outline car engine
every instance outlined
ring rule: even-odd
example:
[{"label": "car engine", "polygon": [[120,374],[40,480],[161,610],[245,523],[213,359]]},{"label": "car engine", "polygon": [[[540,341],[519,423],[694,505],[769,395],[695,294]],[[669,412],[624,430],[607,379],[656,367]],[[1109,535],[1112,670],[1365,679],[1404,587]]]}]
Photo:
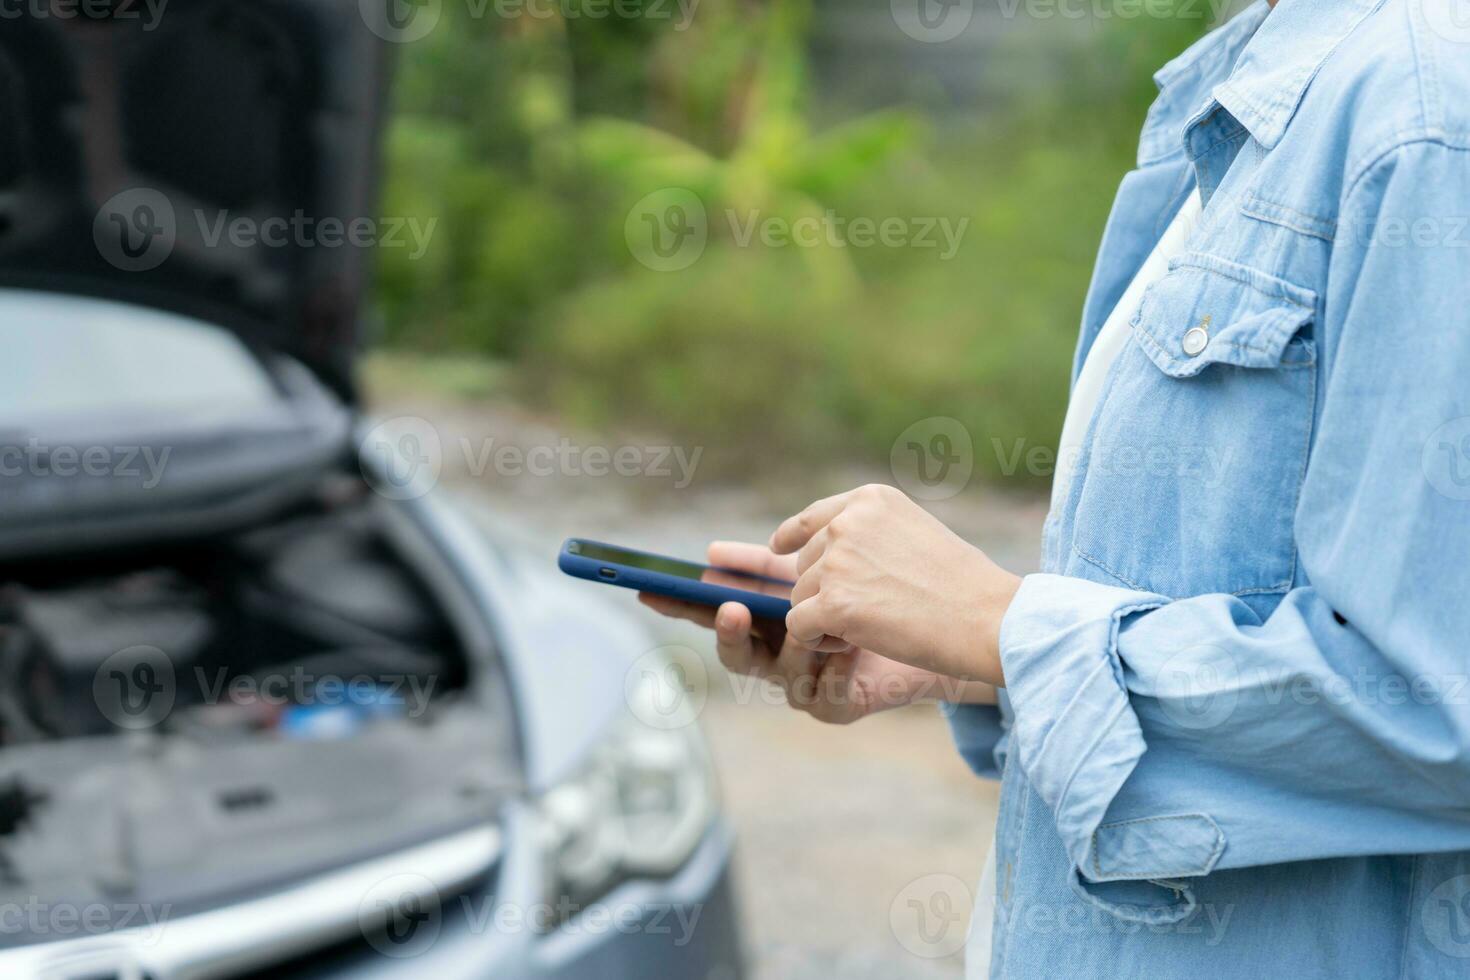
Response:
[{"label": "car engine", "polygon": [[177,911],[207,907],[228,890],[280,883],[321,868],[494,819],[498,803],[519,784],[519,769],[508,698],[491,656],[470,648],[388,530],[390,506],[357,483],[256,527],[197,541],[27,562],[0,572],[0,902],[42,895],[167,903]]}]

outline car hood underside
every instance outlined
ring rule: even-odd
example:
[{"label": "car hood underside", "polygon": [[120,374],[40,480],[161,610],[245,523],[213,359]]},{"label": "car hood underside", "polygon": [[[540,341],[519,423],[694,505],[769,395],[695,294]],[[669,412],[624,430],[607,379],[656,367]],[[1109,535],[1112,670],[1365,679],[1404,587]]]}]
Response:
[{"label": "car hood underside", "polygon": [[161,6],[151,15],[130,3],[108,18],[58,17],[33,5],[0,30],[0,286],[80,293],[162,308],[233,328],[250,342],[294,355],[343,395],[351,394],[351,361],[371,249],[289,232],[265,245],[218,232],[241,219],[260,229],[269,220],[290,229],[365,219],[374,203],[379,130],[388,71],[384,42],[368,28],[358,0],[294,0],[266,3],[193,0]]}]

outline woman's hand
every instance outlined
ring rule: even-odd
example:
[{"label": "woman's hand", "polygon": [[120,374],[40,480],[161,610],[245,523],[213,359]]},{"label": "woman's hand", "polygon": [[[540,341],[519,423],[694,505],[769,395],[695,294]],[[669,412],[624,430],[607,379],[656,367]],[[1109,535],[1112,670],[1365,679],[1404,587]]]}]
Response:
[{"label": "woman's hand", "polygon": [[770,539],[775,554],[796,557],[798,578],[786,624],[790,639],[808,649],[837,651],[856,646],[887,658],[942,675],[1004,685],[999,653],[999,630],[1002,619],[1021,582],[893,487],[870,485],[818,501],[783,523]]},{"label": "woman's hand", "polygon": [[[747,606],[732,601],[716,609],[643,592],[639,601],[665,615],[688,620],[714,630],[719,658],[730,672],[771,680],[785,691],[788,704],[828,723],[847,724],[881,710],[902,706],[921,698],[994,702],[994,692],[984,685],[958,681],[848,645],[829,645],[829,652],[818,652],[790,640],[783,622],[753,619]],[[778,556],[762,545],[715,541],[708,549],[709,564],[777,578],[795,579],[798,573],[796,556]]]}]

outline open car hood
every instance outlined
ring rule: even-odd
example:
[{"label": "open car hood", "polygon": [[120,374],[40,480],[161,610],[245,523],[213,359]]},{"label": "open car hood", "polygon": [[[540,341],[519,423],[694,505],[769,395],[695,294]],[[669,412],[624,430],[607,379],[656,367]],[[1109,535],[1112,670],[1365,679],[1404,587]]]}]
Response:
[{"label": "open car hood", "polygon": [[286,352],[310,367],[345,398],[352,395],[352,363],[372,250],[364,233],[354,242],[332,230],[373,221],[379,136],[388,71],[387,44],[367,25],[360,0],[176,0],[166,4],[115,3],[107,20],[57,16],[48,5],[32,5],[0,30],[0,285],[99,296],[165,309],[232,328],[251,344]]}]

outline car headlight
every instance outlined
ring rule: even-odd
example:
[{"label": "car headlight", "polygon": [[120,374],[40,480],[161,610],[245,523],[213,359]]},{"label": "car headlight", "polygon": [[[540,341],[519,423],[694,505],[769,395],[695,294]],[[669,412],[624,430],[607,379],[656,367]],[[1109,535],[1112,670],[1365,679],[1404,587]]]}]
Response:
[{"label": "car headlight", "polygon": [[681,692],[670,693],[671,678],[661,671],[645,673],[629,691],[630,710],[622,714],[579,773],[542,795],[538,809],[549,905],[559,911],[551,925],[561,922],[627,878],[669,875],[683,865],[699,844],[716,812],[715,782],[706,745],[691,712],[672,716],[665,710],[646,711],[648,705],[664,705],[683,696]]}]

